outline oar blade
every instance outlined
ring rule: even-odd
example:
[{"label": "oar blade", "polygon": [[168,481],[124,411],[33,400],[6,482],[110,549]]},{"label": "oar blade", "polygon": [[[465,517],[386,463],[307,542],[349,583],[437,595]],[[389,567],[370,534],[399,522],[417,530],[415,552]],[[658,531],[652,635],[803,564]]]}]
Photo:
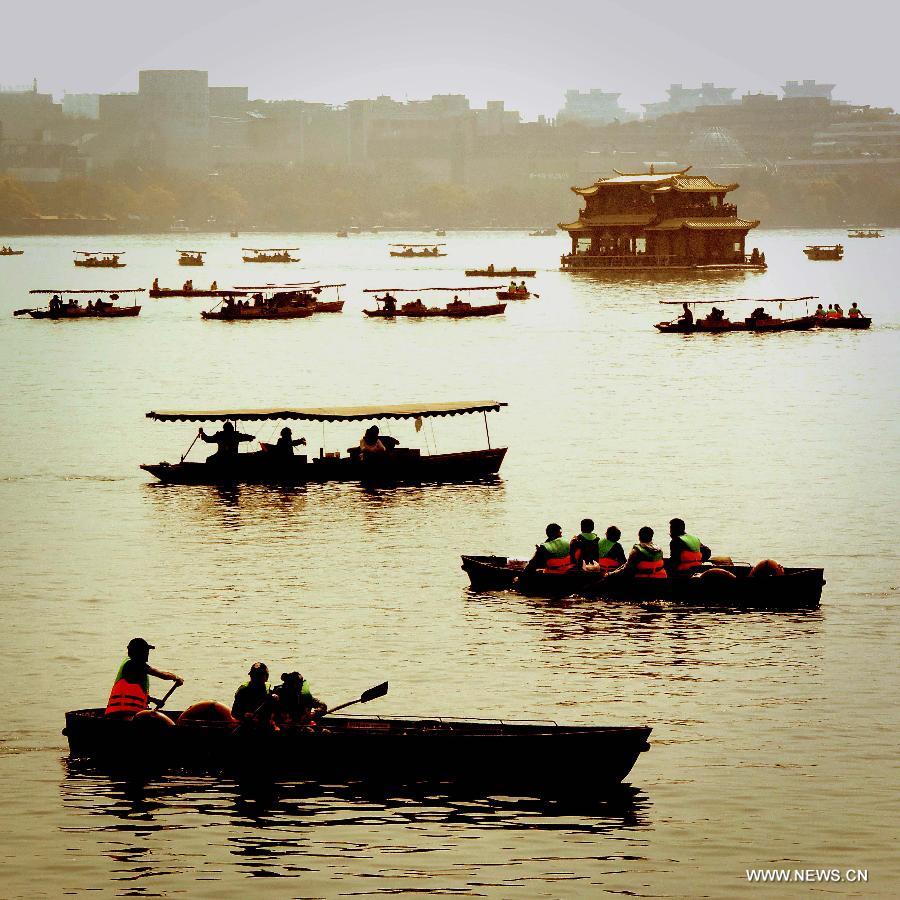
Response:
[{"label": "oar blade", "polygon": [[385,696],[388,692],[389,683],[387,681],[369,689],[362,694],[359,702],[366,703],[372,700]]}]

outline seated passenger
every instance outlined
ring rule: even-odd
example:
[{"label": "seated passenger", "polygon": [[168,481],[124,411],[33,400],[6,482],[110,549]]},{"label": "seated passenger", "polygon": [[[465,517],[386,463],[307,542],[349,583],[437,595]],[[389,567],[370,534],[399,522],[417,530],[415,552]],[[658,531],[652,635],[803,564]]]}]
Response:
[{"label": "seated passenger", "polygon": [[271,451],[281,457],[288,457],[294,454],[293,448],[297,446],[306,445],[306,438],[293,439],[290,427],[282,427],[279,438]]},{"label": "seated passenger", "polygon": [[664,564],[663,552],[652,544],[654,533],[653,529],[648,526],[644,526],[638,531],[639,543],[634,545],[628,557],[624,570],[633,574],[635,578],[666,578],[667,576]]},{"label": "seated passenger", "polygon": [[819,303],[814,313],[814,318],[825,318],[825,311],[822,304]]},{"label": "seated passenger", "polygon": [[835,302],[834,309],[836,318],[843,318],[844,316],[843,310],[839,304]]},{"label": "seated passenger", "polygon": [[560,573],[568,571],[572,566],[569,541],[562,537],[562,529],[557,523],[550,523],[545,530],[547,540],[536,547],[536,551],[526,568],[526,572],[533,572],[538,569],[543,569],[549,572]]},{"label": "seated passenger", "polygon": [[385,453],[387,448],[384,443],[380,440],[379,433],[380,429],[377,425],[373,425],[365,431],[359,443],[360,456],[364,458],[371,456]]},{"label": "seated passenger", "polygon": [[694,316],[687,302],[683,302],[683,313],[678,317],[678,322],[689,326],[694,324]]},{"label": "seated passenger", "polygon": [[178,686],[184,683],[182,677],[169,672],[157,669],[148,663],[149,651],[155,648],[142,638],[134,638],[127,644],[127,656],[118,669],[115,681],[110,693],[105,715],[126,718],[132,718],[147,707],[153,699],[149,692],[149,676],[173,682]]},{"label": "seated passenger", "polygon": [[832,304],[828,304],[828,307],[826,313],[826,318],[829,319],[838,318],[838,315]]},{"label": "seated passenger", "polygon": [[599,548],[600,538],[594,532],[594,521],[589,518],[581,520],[579,534],[574,536],[570,541],[570,556],[573,567],[582,568],[586,565],[593,565],[597,563],[600,557]]},{"label": "seated passenger", "polygon": [[856,302],[854,301],[851,306],[848,312],[848,318],[855,318],[862,317],[863,315]]},{"label": "seated passenger", "polygon": [[[608,573],[625,563],[626,559],[624,551],[619,542],[621,531],[615,526],[610,526],[606,529],[605,538],[599,540],[598,549],[598,557],[595,567],[600,571]],[[593,568],[586,565],[585,568]]]},{"label": "seated passenger", "polygon": [[232,716],[239,721],[254,718],[268,712],[269,701],[271,689],[268,682],[269,674],[267,666],[261,662],[255,662],[249,670],[249,680],[241,684],[235,694],[231,712]]},{"label": "seated passenger", "polygon": [[684,574],[689,574],[698,569],[702,564],[710,558],[712,552],[696,537],[686,533],[686,526],[684,521],[679,518],[673,518],[670,522],[670,535],[672,539],[670,545],[669,571]]},{"label": "seated passenger", "polygon": [[273,707],[275,719],[279,724],[298,725],[310,724],[315,716],[326,711],[327,706],[313,695],[308,683],[299,672],[282,673],[282,683],[272,689]]}]

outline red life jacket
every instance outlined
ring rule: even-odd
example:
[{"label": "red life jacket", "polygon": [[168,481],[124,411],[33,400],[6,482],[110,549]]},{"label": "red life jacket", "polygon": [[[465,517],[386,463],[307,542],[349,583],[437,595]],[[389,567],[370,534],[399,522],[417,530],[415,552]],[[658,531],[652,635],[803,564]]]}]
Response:
[{"label": "red life jacket", "polygon": [[131,661],[126,659],[119,668],[116,680],[110,693],[105,715],[131,718],[137,713],[147,708],[149,703],[149,678],[144,674],[139,684],[126,680],[123,676],[123,668]]},{"label": "red life jacket", "polygon": [[663,553],[660,550],[650,551],[638,544],[633,547],[638,551],[641,557],[636,566],[635,575],[636,578],[666,578],[667,574],[664,565]]},{"label": "red life jacket", "polygon": [[560,573],[568,571],[572,566],[569,542],[562,538],[547,541],[541,546],[546,550],[548,557],[544,565],[545,570],[556,573]]},{"label": "red life jacket", "polygon": [[701,543],[698,538],[687,534],[682,534],[679,537],[683,545],[680,551],[679,559],[677,567],[677,572],[688,572],[702,565]]},{"label": "red life jacket", "polygon": [[851,307],[848,313],[848,316],[854,318],[862,316],[861,310],[857,307]]}]

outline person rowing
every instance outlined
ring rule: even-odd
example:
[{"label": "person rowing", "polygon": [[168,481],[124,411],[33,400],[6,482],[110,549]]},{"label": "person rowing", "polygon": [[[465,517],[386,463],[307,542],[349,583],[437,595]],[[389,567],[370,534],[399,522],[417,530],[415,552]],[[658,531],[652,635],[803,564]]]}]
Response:
[{"label": "person rowing", "polygon": [[686,533],[686,524],[681,518],[673,518],[669,524],[671,540],[670,545],[670,555],[668,568],[671,573],[690,574],[698,569],[711,555],[711,550],[701,542],[699,538]]},{"label": "person rowing", "polygon": [[176,687],[182,685],[185,681],[176,674],[157,669],[148,664],[149,650],[156,649],[143,638],[134,638],[127,644],[127,656],[120,666],[108,699],[105,715],[109,717],[132,718],[138,713],[148,708],[150,701],[156,702],[149,692],[149,676],[161,679],[174,682]]},{"label": "person rowing", "polygon": [[269,670],[263,662],[254,662],[248,673],[250,679],[242,683],[236,691],[230,714],[238,721],[244,721],[256,719],[265,713],[267,718],[271,688],[268,681],[269,677]]},{"label": "person rowing", "polygon": [[327,706],[313,695],[309,684],[299,672],[282,673],[282,683],[273,688],[271,693],[275,718],[280,725],[303,725],[310,724],[315,716],[327,711]]},{"label": "person rowing", "polygon": [[222,430],[213,435],[207,435],[202,427],[198,429],[198,435],[206,443],[214,443],[218,445],[216,452],[207,458],[206,463],[217,463],[237,459],[240,443],[255,440],[255,436],[238,432],[230,421],[225,421]]},{"label": "person rowing", "polygon": [[305,438],[293,439],[292,432],[289,427],[282,427],[278,440],[272,449],[275,454],[279,457],[290,457],[294,455],[293,448],[307,443]]},{"label": "person rowing", "polygon": [[570,552],[570,542],[562,537],[562,528],[556,523],[549,523],[544,531],[548,540],[536,546],[536,550],[525,571],[530,574],[539,569],[555,573],[561,573],[569,571],[572,567]]},{"label": "person rowing", "polygon": [[694,318],[693,313],[689,307],[688,302],[683,302],[683,313],[678,318],[678,323],[687,326],[692,326],[694,322]]}]

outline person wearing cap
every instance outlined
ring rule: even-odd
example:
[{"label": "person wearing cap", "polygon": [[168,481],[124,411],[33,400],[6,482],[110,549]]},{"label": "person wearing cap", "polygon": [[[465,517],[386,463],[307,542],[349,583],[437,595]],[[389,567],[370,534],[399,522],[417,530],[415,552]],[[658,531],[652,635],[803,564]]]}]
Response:
[{"label": "person wearing cap", "polygon": [[178,675],[155,668],[148,663],[149,651],[156,648],[142,638],[133,638],[127,645],[127,657],[119,667],[114,684],[110,693],[105,715],[126,718],[131,718],[139,712],[147,708],[152,698],[149,692],[149,676],[173,682],[178,686],[184,683],[183,679]]},{"label": "person wearing cap", "polygon": [[261,662],[254,662],[249,671],[249,680],[241,684],[235,694],[231,713],[234,718],[240,721],[252,717],[263,710],[269,700],[271,688],[268,682],[269,674],[267,666]]},{"label": "person wearing cap", "polygon": [[547,540],[543,543],[536,546],[535,553],[526,568],[526,572],[531,573],[538,569],[543,569],[550,572],[561,573],[568,571],[572,566],[570,555],[570,542],[562,537],[562,529],[558,523],[550,523],[545,530]]},{"label": "person wearing cap", "polygon": [[273,688],[271,693],[274,703],[275,716],[279,724],[309,724],[314,716],[325,711],[328,707],[312,694],[309,684],[299,672],[295,671],[281,674],[282,683]]}]

